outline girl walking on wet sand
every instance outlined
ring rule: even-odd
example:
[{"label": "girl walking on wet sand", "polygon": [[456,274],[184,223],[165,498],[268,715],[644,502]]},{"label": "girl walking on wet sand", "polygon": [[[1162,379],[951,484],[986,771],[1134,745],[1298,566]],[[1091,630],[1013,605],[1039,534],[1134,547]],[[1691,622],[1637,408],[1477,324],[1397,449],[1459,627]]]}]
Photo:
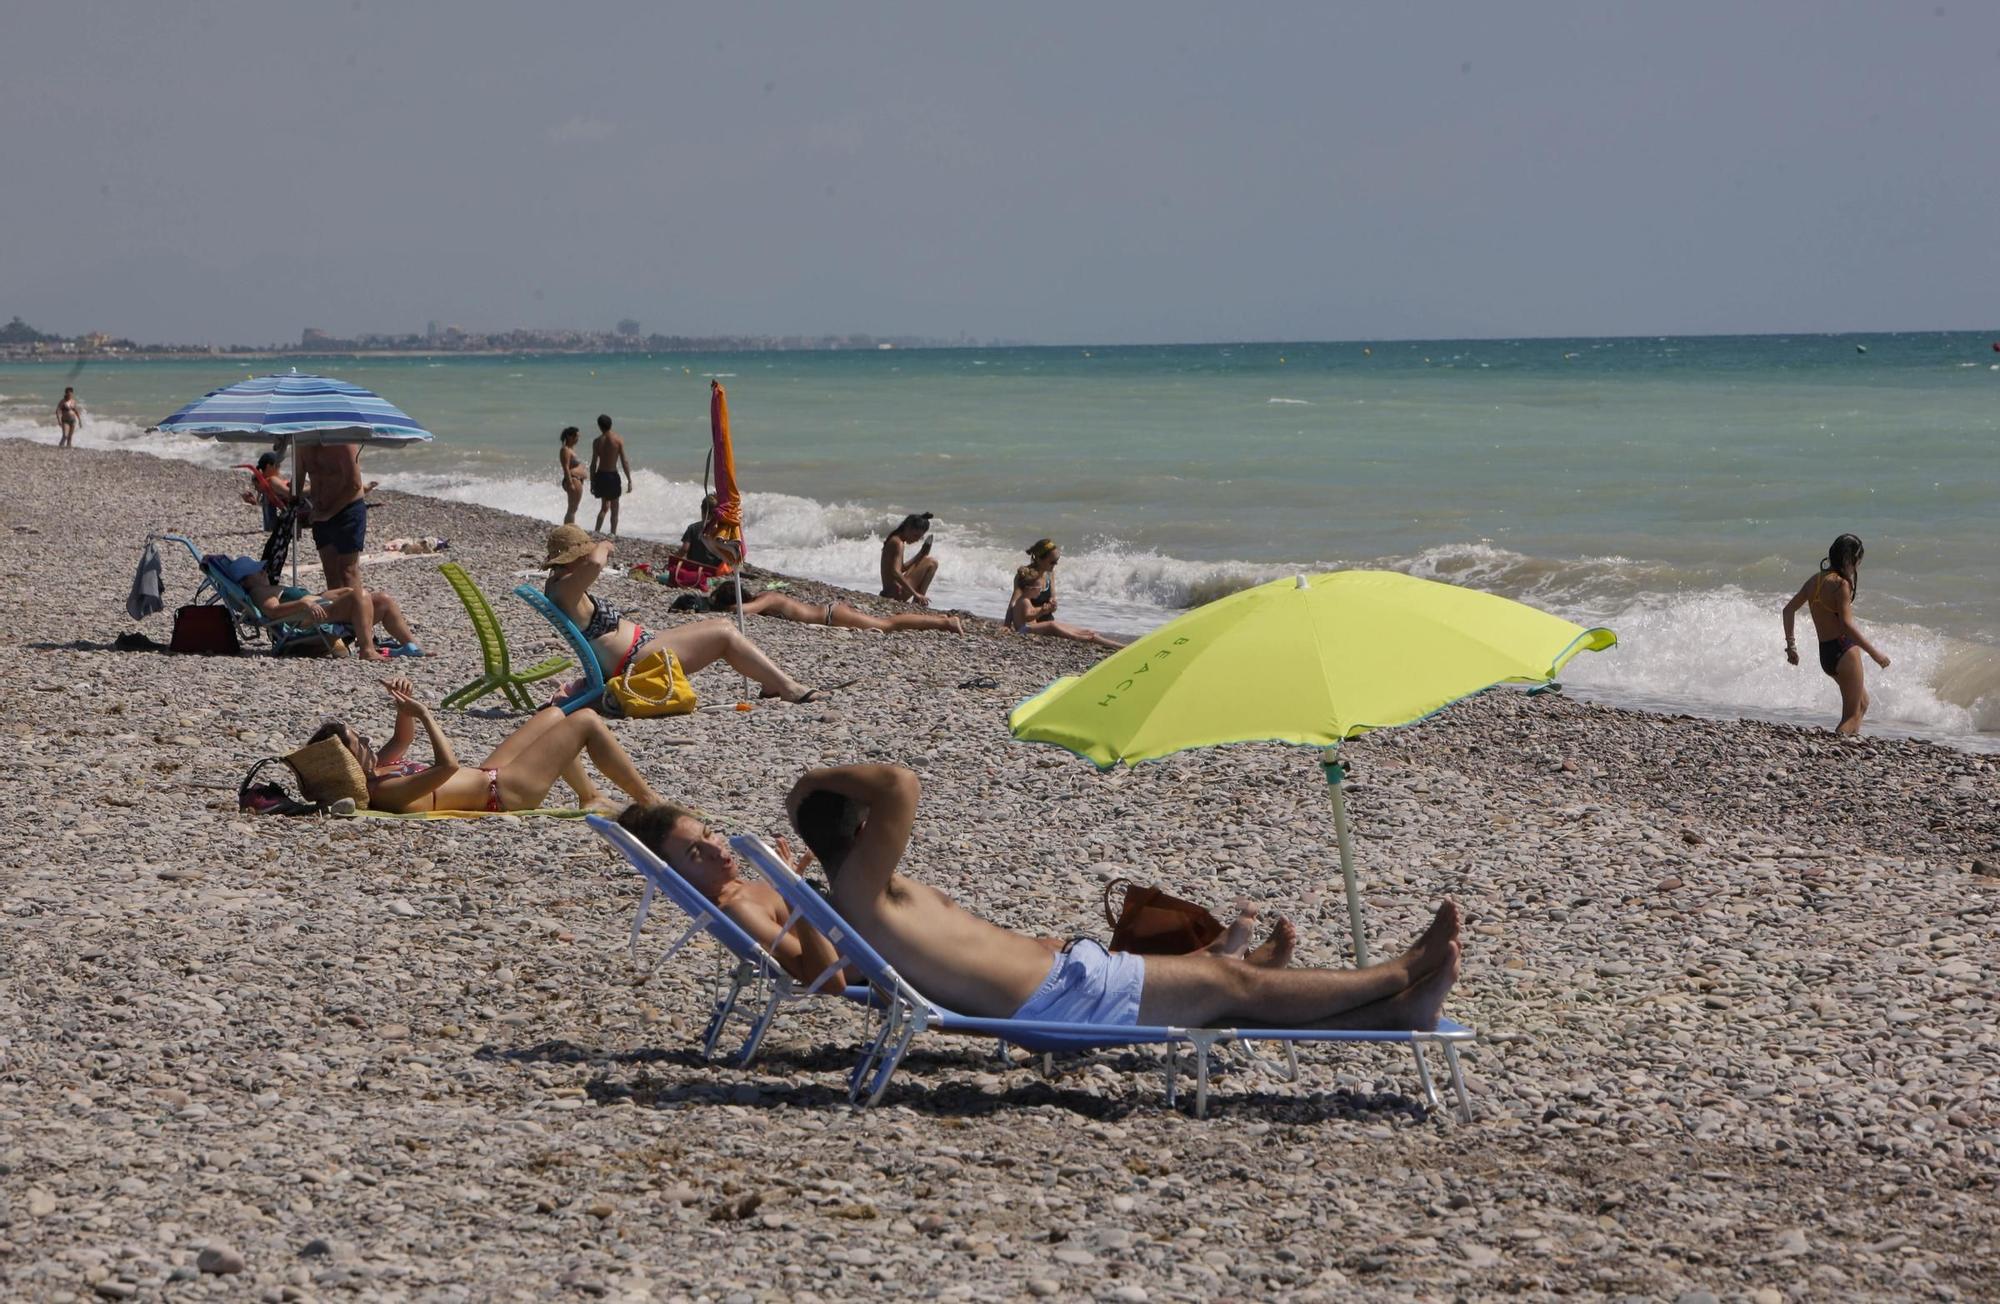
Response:
[{"label": "girl walking on wet sand", "polygon": [[1818,572],[1804,584],[1782,610],[1787,661],[1794,666],[1800,663],[1793,629],[1795,614],[1802,605],[1808,608],[1816,631],[1820,666],[1824,673],[1835,680],[1842,695],[1842,716],[1836,732],[1857,735],[1869,703],[1864,682],[1863,652],[1885,670],[1891,662],[1872,645],[1853,619],[1852,601],[1858,586],[1858,566],[1864,554],[1863,542],[1853,533],[1843,533],[1833,543]]}]

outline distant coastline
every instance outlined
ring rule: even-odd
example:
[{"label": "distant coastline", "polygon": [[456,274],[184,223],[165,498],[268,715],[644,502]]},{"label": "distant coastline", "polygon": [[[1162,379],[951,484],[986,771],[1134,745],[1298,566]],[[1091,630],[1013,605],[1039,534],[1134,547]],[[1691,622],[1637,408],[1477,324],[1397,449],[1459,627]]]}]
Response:
[{"label": "distant coastline", "polygon": [[367,358],[452,356],[595,355],[740,352],[849,351],[1004,346],[1007,341],[960,339],[941,340],[912,336],[880,337],[862,333],[835,335],[640,335],[639,323],[628,320],[605,332],[562,329],[519,329],[495,332],[468,332],[459,327],[430,324],[425,333],[398,335],[370,333],[346,339],[315,328],[305,328],[297,344],[230,345],[142,344],[99,331],[68,337],[38,331],[17,315],[0,328],[0,360],[15,362],[58,361],[92,358],[187,360],[217,357],[260,359],[285,358]]}]

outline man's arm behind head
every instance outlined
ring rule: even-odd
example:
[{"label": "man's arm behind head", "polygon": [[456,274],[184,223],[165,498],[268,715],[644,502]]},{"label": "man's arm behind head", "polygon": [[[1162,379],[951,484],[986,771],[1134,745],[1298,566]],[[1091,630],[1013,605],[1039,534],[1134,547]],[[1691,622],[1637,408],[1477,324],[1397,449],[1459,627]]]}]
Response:
[{"label": "man's arm behind head", "polygon": [[836,896],[851,899],[879,896],[907,850],[921,789],[915,773],[898,766],[866,764],[811,770],[799,779],[786,800],[792,825],[822,863]]}]

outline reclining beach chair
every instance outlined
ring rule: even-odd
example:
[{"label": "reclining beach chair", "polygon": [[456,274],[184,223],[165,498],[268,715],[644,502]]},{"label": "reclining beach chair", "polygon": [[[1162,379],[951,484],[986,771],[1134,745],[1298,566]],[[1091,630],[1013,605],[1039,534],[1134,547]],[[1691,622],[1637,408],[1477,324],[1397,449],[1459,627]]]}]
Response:
[{"label": "reclining beach chair", "polygon": [[275,655],[331,651],[338,640],[353,641],[355,634],[351,625],[339,622],[306,625],[273,619],[265,614],[236,580],[184,535],[149,535],[149,541],[181,543],[195,561],[203,577],[194,597],[194,604],[219,603],[227,608],[245,637],[254,640],[260,637],[267,639]]},{"label": "reclining beach chair", "polygon": [[1296,1079],[1296,1042],[1405,1043],[1414,1051],[1419,1084],[1431,1109],[1443,1108],[1425,1057],[1425,1047],[1439,1047],[1445,1055],[1460,1120],[1470,1122],[1471,1110],[1458,1058],[1457,1046],[1477,1039],[1472,1029],[1443,1018],[1433,1031],[1369,1031],[1261,1028],[1229,1029],[1079,1024],[965,1016],[945,1009],[916,991],[840,916],[831,903],[796,876],[770,848],[754,836],[738,835],[729,840],[737,855],[757,867],[785,899],[794,920],[811,924],[831,942],[847,968],[867,976],[880,1017],[880,1030],[865,1046],[849,1078],[849,1098],[859,1107],[879,1100],[913,1039],[925,1031],[990,1036],[1029,1050],[1047,1053],[1149,1045],[1165,1046],[1165,1098],[1170,1107],[1177,1102],[1178,1057],[1181,1045],[1193,1046],[1196,1064],[1195,1116],[1206,1116],[1211,1052],[1220,1043],[1280,1042],[1285,1047],[1288,1078]]},{"label": "reclining beach chair", "polygon": [[464,709],[486,694],[499,690],[518,710],[533,711],[537,706],[523,686],[557,675],[573,663],[558,653],[523,671],[513,672],[505,636],[485,595],[456,562],[447,562],[438,567],[468,613],[485,660],[482,677],[444,697],[442,707]]},{"label": "reclining beach chair", "polygon": [[[767,950],[626,829],[601,815],[586,817],[592,830],[617,849],[644,879],[645,887],[631,933],[629,951],[633,964],[650,975],[703,932],[721,945],[733,962],[726,960],[716,982],[710,1017],[702,1035],[702,1059],[708,1061],[748,988],[751,998],[742,1006],[749,1033],[732,1058],[739,1068],[751,1061],[781,1006],[826,992],[866,1002],[873,990],[866,986],[846,987],[837,964],[806,985],[799,984]],[[639,937],[657,894],[672,900],[693,922],[670,947],[648,966],[639,960]]]},{"label": "reclining beach chair", "polygon": [[595,651],[572,620],[552,603],[541,590],[529,584],[522,584],[513,590],[514,595],[542,615],[568,643],[578,662],[586,686],[555,703],[567,714],[595,702],[605,694],[605,681]]}]

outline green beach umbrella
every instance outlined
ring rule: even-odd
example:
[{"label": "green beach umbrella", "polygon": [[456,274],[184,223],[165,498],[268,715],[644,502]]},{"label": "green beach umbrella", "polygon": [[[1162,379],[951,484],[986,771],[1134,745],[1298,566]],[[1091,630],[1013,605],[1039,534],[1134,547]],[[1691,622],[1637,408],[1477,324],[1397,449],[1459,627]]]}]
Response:
[{"label": "green beach umbrella", "polygon": [[1009,721],[1015,739],[1061,745],[1107,770],[1193,748],[1249,741],[1279,741],[1318,747],[1333,806],[1356,962],[1368,963],[1337,749],[1340,742],[1368,731],[1417,721],[1460,699],[1498,684],[1549,682],[1577,652],[1610,648],[1617,641],[1611,630],[1581,626],[1506,598],[1394,572],[1344,571],[1278,580],[1235,593],[1184,614],[1106,659],[1083,676],[1064,677],[1014,710]]}]

